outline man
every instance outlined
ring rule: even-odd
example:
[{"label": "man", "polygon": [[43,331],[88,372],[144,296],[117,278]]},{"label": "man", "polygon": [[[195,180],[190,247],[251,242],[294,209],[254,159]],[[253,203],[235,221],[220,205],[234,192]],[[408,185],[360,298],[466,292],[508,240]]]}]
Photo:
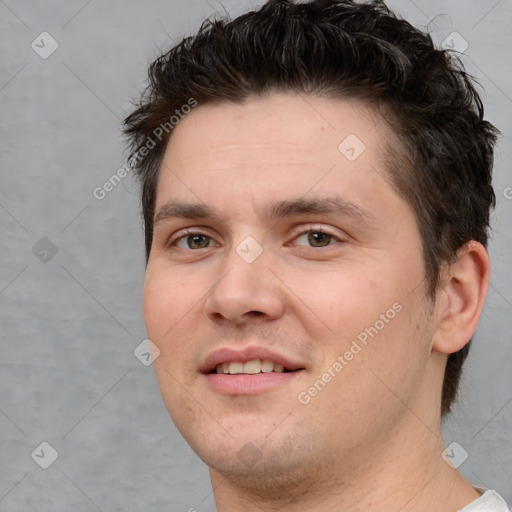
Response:
[{"label": "man", "polygon": [[125,120],[133,152],[132,162],[141,180],[147,256],[143,309],[159,385],[170,416],[191,447],[209,467],[218,511],[434,511],[509,510],[497,492],[475,487],[456,470],[457,444],[446,450],[439,429],[456,396],[461,369],[484,303],[491,269],[486,248],[489,211],[495,200],[490,178],[497,130],[483,118],[482,104],[467,75],[450,55],[434,47],[429,37],[398,18],[381,2],[366,4],[329,0],[300,3],[271,0],[260,9],[230,21],[205,22],[196,36],[185,40],[150,65],[150,85],[136,111]]}]

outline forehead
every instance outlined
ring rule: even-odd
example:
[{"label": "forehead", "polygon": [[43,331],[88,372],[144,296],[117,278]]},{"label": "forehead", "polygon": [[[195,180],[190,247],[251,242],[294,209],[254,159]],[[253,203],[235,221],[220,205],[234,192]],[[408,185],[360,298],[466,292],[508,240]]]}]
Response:
[{"label": "forehead", "polygon": [[[319,97],[291,92],[274,92],[265,96],[251,97],[243,103],[224,102],[196,106],[174,129],[165,152],[158,183],[156,211],[165,202],[174,199],[211,203],[227,208],[234,205],[226,204],[226,196],[246,201],[250,204],[261,199],[279,201],[293,196],[300,197],[312,191],[317,196],[339,193],[357,201],[371,202],[371,195],[387,184],[382,175],[381,153],[390,139],[389,129],[374,109],[358,101]],[[238,211],[243,210],[243,203],[236,203]]]},{"label": "forehead", "polygon": [[244,158],[244,154],[253,152],[263,156],[268,153],[286,153],[288,162],[301,161],[306,156],[340,156],[339,144],[350,134],[355,142],[359,138],[372,153],[383,134],[383,127],[378,127],[380,119],[376,111],[360,101],[320,97],[292,92],[275,92],[263,96],[252,96],[242,103],[223,102],[196,106],[174,129],[167,148],[174,158],[184,163],[191,163],[199,157],[213,160],[228,151],[233,158]]}]

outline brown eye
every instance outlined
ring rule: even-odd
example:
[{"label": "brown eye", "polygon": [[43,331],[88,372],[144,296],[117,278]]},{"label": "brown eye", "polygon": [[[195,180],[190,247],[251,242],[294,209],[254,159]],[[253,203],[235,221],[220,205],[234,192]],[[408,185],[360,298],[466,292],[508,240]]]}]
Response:
[{"label": "brown eye", "polygon": [[339,241],[335,236],[329,233],[323,231],[315,230],[310,230],[304,232],[296,238],[297,245],[310,247],[315,248],[320,248],[325,247]]},{"label": "brown eye", "polygon": [[320,232],[312,232],[308,234],[308,242],[314,247],[323,247],[329,245],[332,238],[332,236],[326,233]]},{"label": "brown eye", "polygon": [[[195,234],[191,234],[181,237],[176,240],[174,244],[178,247],[184,249],[201,249],[210,246],[211,238],[207,236],[202,234],[197,233]],[[183,243],[186,243],[186,247],[183,246]]]}]

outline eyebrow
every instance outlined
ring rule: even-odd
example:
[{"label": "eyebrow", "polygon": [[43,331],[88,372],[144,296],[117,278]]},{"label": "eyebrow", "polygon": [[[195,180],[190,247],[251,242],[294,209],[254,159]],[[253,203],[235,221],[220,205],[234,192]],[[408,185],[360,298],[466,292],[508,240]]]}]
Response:
[{"label": "eyebrow", "polygon": [[[268,205],[263,209],[267,217],[272,220],[278,220],[283,218],[305,214],[333,214],[341,216],[350,217],[362,222],[375,223],[377,220],[375,216],[367,210],[354,203],[339,197],[331,197],[329,198],[313,198],[309,199],[301,198],[281,201],[273,204]],[[159,209],[154,219],[154,224],[172,218],[178,218],[194,220],[220,220],[220,217],[215,210],[205,204],[199,203],[186,203],[170,200]]]}]

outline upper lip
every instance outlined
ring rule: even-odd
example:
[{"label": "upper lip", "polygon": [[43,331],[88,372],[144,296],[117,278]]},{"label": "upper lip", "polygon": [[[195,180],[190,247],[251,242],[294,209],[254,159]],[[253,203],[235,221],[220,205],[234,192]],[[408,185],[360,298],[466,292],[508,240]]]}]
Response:
[{"label": "upper lip", "polygon": [[257,359],[264,360],[269,360],[281,365],[288,370],[293,370],[304,369],[304,365],[293,361],[282,355],[268,348],[253,346],[242,348],[236,348],[224,347],[215,350],[208,355],[200,366],[200,371],[205,374],[210,372],[215,369],[217,365],[227,362],[245,362]]}]

